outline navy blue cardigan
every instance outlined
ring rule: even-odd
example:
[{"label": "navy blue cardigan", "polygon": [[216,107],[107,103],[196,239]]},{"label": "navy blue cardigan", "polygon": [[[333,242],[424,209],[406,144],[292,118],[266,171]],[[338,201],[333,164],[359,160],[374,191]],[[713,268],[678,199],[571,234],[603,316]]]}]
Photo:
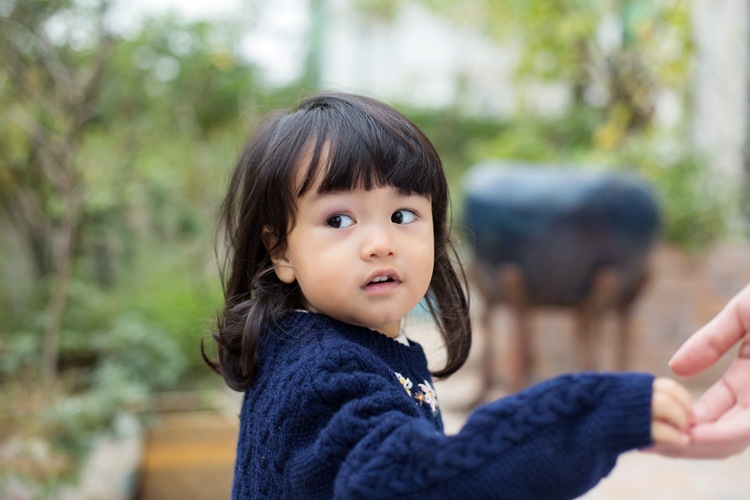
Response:
[{"label": "navy blue cardigan", "polygon": [[259,350],[260,366],[255,380],[243,401],[232,497],[236,499],[296,498],[448,498],[567,499],[582,495],[612,470],[620,453],[650,445],[650,413],[653,376],[644,373],[564,375],[475,409],[458,435],[446,436],[423,349],[412,341],[409,347],[372,330],[345,324],[319,314],[296,312],[286,317],[280,326],[270,329]]}]

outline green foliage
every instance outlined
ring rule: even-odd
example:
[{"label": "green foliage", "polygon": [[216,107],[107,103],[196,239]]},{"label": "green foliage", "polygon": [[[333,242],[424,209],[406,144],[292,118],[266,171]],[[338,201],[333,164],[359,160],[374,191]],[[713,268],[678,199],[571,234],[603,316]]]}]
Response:
[{"label": "green foliage", "polygon": [[24,369],[35,364],[40,351],[40,337],[33,332],[20,330],[11,335],[7,335],[0,336],[0,380],[8,380],[15,374],[20,373]]},{"label": "green foliage", "polygon": [[134,314],[126,314],[114,321],[111,329],[95,337],[92,343],[95,350],[99,353],[99,363],[96,368],[94,379],[94,386],[107,388],[111,385],[126,383],[133,387],[141,387],[144,393],[149,390],[164,390],[175,386],[186,367],[186,360],[179,347],[168,333],[154,323],[150,323]]},{"label": "green foliage", "polygon": [[362,15],[366,17],[370,20],[375,19],[381,19],[386,21],[390,21],[394,20],[398,13],[399,9],[399,2],[396,0],[355,0],[354,3],[356,10]]},{"label": "green foliage", "polygon": [[490,140],[498,134],[506,125],[489,118],[466,116],[457,109],[439,110],[432,110],[418,109],[404,104],[396,106],[423,131],[432,142],[442,159],[447,176],[453,192],[458,193],[461,176],[475,159],[475,146]]},{"label": "green foliage", "polygon": [[730,199],[721,195],[717,185],[713,182],[706,163],[689,156],[676,159],[663,165],[661,171],[654,179],[660,194],[666,219],[664,224],[667,241],[696,253],[704,252],[725,235],[728,229],[726,222],[731,211]]},{"label": "green foliage", "polygon": [[253,97],[248,91],[258,85],[253,67],[238,58],[233,51],[235,40],[239,37],[238,26],[211,24],[203,21],[186,23],[160,18],[154,18],[146,21],[137,35],[131,39],[121,41],[112,59],[109,78],[102,108],[101,123],[108,126],[123,120],[134,121],[141,129],[136,140],[142,140],[152,133],[154,138],[177,134],[190,137],[205,136],[236,122],[245,104],[242,100]]},{"label": "green foliage", "polygon": [[730,217],[738,193],[734,193],[720,182],[716,176],[712,174],[709,163],[702,157],[679,146],[658,149],[644,140],[635,140],[623,148],[619,156],[620,164],[634,168],[654,186],[660,201],[663,215],[663,236],[665,240],[676,246],[694,253],[703,253],[728,232],[727,221]]},{"label": "green foliage", "polygon": [[[200,356],[199,346],[201,339],[208,336],[213,326],[213,321],[220,304],[221,294],[217,270],[211,257],[211,240],[204,238],[194,245],[174,246],[160,249],[152,248],[148,250],[149,259],[140,263],[117,291],[117,295],[128,302],[130,309],[162,327],[167,335],[180,349],[187,362],[186,371],[181,374],[189,377],[182,384],[194,382],[196,377],[212,375]],[[173,380],[172,388],[182,385],[180,380]]]},{"label": "green foliage", "polygon": [[502,158],[526,161],[553,162],[566,161],[564,162],[576,161],[585,156],[593,149],[593,136],[603,120],[602,113],[586,108],[573,108],[567,113],[558,117],[543,118],[530,116],[520,116],[506,123],[500,132],[493,138],[472,148],[474,156],[471,161],[476,162],[489,158]]},{"label": "green foliage", "polygon": [[566,84],[571,90],[572,105],[575,109],[588,108],[603,112],[607,119],[597,146],[614,148],[627,139],[627,134],[648,131],[652,124],[657,93],[666,89],[681,93],[687,93],[693,46],[689,3],[672,0],[653,2],[645,0],[606,0],[594,2],[581,0],[544,0],[531,2],[520,0],[469,0],[465,2],[454,2],[447,0],[418,0],[457,22],[472,26],[486,37],[517,48],[520,54],[515,68],[520,90],[525,83],[550,82]]},{"label": "green foliage", "polygon": [[475,27],[489,38],[517,46],[520,54],[516,68],[517,83],[548,81],[568,83],[572,99],[568,111],[559,117],[541,117],[522,112],[497,127],[496,136],[473,141],[460,162],[466,165],[489,158],[575,165],[625,165],[638,171],[655,186],[664,214],[664,237],[668,242],[695,252],[703,251],[724,235],[733,197],[717,196],[717,185],[709,175],[709,165],[696,153],[685,147],[667,156],[661,152],[665,143],[680,141],[681,129],[657,131],[653,119],[656,93],[669,90],[688,102],[689,76],[693,53],[692,30],[689,3],[672,0],[653,2],[638,0],[588,2],[580,0],[507,1],[475,0],[456,2],[448,0],[419,0],[458,23]]},{"label": "green foliage", "polygon": [[[183,22],[167,16],[147,19],[137,31],[122,37],[103,31],[107,2],[29,0],[0,7],[0,48],[4,63],[0,68],[0,220],[19,243],[0,240],[1,265],[7,270],[40,267],[42,272],[2,272],[15,280],[0,291],[3,320],[0,338],[0,449],[15,435],[34,443],[35,436],[43,438],[52,466],[40,473],[51,484],[72,470],[72,457],[85,452],[92,436],[111,428],[119,412],[146,405],[153,392],[195,386],[200,376],[220,382],[202,362],[198,343],[210,330],[222,296],[212,250],[216,211],[235,156],[260,117],[280,107],[289,107],[310,91],[304,80],[287,88],[266,88],[257,69],[237,55],[236,44],[246,26],[235,23]],[[396,103],[432,140],[444,161],[456,208],[460,206],[462,174],[474,163],[491,158],[563,163],[627,165],[655,184],[665,215],[665,237],[671,242],[700,252],[722,235],[727,210],[724,198],[714,193],[706,162],[688,152],[664,154],[656,144],[648,109],[654,89],[669,88],[684,96],[691,53],[689,8],[674,2],[554,1],[420,0],[464,23],[474,22],[488,37],[517,44],[521,51],[517,74],[520,82],[531,80],[564,81],[574,90],[571,108],[560,117],[514,116],[503,120],[465,115],[460,109],[424,110]],[[60,376],[54,388],[41,387],[38,376],[49,298],[56,281],[51,271],[58,229],[74,206],[75,228],[66,305],[60,321]],[[619,5],[626,5],[622,48],[608,58],[598,52],[595,33],[603,19],[620,17]],[[356,1],[360,14],[389,22],[399,11],[399,2]],[[96,73],[87,92],[70,92],[60,85],[60,75],[72,75],[71,84]],[[603,81],[609,82],[607,99],[596,101],[587,92]],[[65,158],[64,176],[50,175],[48,158]],[[38,36],[51,24],[62,28],[52,42]],[[64,100],[72,94],[83,101]]]},{"label": "green foliage", "polygon": [[[121,313],[117,316],[110,318],[99,317],[97,321],[89,317],[82,323],[92,327],[94,323],[100,323],[99,328],[91,330],[66,330],[65,341],[62,349],[63,379],[73,392],[82,393],[108,389],[111,385],[130,384],[141,399],[156,390],[170,389],[176,385],[187,368],[187,358],[174,337],[156,322],[145,319],[143,315],[136,312]],[[15,374],[32,373],[39,347],[39,335],[32,331],[15,331],[0,335],[0,351],[3,355],[0,365],[0,382],[11,384]],[[136,398],[125,397],[128,392],[118,391],[119,396],[132,403]],[[105,411],[121,411],[126,406],[117,406]],[[73,310],[81,307],[73,305]]]},{"label": "green foliage", "polygon": [[[41,461],[34,466],[33,483],[46,489],[75,478],[79,461],[90,449],[93,443],[100,435],[112,432],[121,414],[148,406],[149,396],[153,391],[174,388],[188,365],[184,354],[171,336],[155,323],[133,313],[121,313],[112,319],[98,318],[102,325],[100,330],[80,332],[67,332],[63,358],[65,365],[62,379],[53,387],[43,387],[33,374],[34,354],[40,337],[32,332],[18,331],[0,336],[2,400],[0,406],[9,411],[0,411],[0,449],[7,453],[12,449],[17,449],[4,463],[5,470],[0,475],[0,484],[5,473],[15,477],[23,476],[30,462]],[[35,456],[32,449],[41,447],[44,451],[44,457]]]},{"label": "green foliage", "polygon": [[505,122],[469,118],[443,111],[410,111],[406,114],[421,127],[432,140],[445,162],[454,201],[454,210],[460,211],[462,176],[471,165],[489,159],[559,164],[589,168],[629,169],[637,172],[653,186],[660,203],[663,216],[663,238],[669,243],[695,253],[702,253],[727,233],[727,224],[735,197],[718,194],[720,187],[705,159],[685,148],[665,148],[664,144],[669,143],[669,136],[654,137],[652,133],[633,136],[613,150],[598,149],[597,138],[606,119],[605,114],[586,108],[575,108],[560,117],[543,118],[530,116],[520,116]]},{"label": "green foliage", "polygon": [[[0,241],[3,267],[34,269],[33,240],[26,235],[37,229],[38,248],[49,251],[62,217],[70,212],[72,198],[54,187],[59,179],[43,168],[30,168],[30,163],[44,154],[36,142],[35,127],[49,134],[47,144],[68,155],[65,172],[75,195],[75,228],[65,306],[59,322],[59,372],[55,385],[42,384],[39,378],[43,333],[48,323],[48,300],[57,280],[55,273],[2,272],[23,281],[23,285],[0,288],[4,316],[0,336],[0,454],[17,446],[20,455],[0,476],[1,484],[8,473],[24,476],[29,466],[34,470],[30,477],[50,491],[60,481],[74,476],[77,462],[98,434],[111,431],[121,412],[147,408],[154,392],[195,387],[199,376],[220,383],[200,358],[199,342],[209,331],[221,293],[212,251],[214,220],[227,175],[241,144],[259,116],[282,102],[287,106],[302,92],[298,87],[265,91],[257,82],[254,69],[233,53],[237,33],[232,26],[180,22],[166,18],[149,20],[133,35],[124,39],[104,34],[111,51],[103,64],[96,99],[86,101],[84,127],[70,127],[71,108],[57,98],[67,95],[32,51],[0,68],[0,223],[19,237]],[[74,32],[45,48],[47,56],[58,57],[63,71],[84,76],[97,46],[74,44]],[[66,19],[79,15],[96,25],[97,14],[59,3],[32,0],[22,14],[41,27],[49,18]],[[0,28],[0,50],[17,49],[17,32]],[[16,61],[26,71],[19,86],[8,75]],[[36,462],[34,447],[46,449]],[[11,22],[0,13],[0,26]],[[57,251],[42,255],[47,262]],[[43,215],[38,223],[30,216]],[[18,18],[12,22],[26,29]]]}]

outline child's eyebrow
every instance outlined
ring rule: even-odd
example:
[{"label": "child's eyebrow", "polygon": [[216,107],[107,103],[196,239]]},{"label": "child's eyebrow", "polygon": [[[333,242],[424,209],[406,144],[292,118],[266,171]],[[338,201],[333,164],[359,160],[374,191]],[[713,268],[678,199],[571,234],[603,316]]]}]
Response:
[{"label": "child's eyebrow", "polygon": [[332,190],[328,190],[324,191],[316,190],[312,196],[312,201],[317,200],[322,198],[327,197],[345,194],[354,190],[352,189],[336,189]]},{"label": "child's eyebrow", "polygon": [[[326,197],[342,195],[349,193],[356,190],[356,188],[347,189],[346,187],[342,189],[335,189],[323,191],[317,190],[311,197],[311,201],[316,201]],[[425,199],[431,202],[432,198],[431,194],[427,192],[425,193],[420,193],[413,191],[409,192],[401,190],[394,186],[382,186],[382,188],[392,188],[398,198],[404,198],[416,197]],[[380,188],[374,188],[370,190],[379,189]]]}]

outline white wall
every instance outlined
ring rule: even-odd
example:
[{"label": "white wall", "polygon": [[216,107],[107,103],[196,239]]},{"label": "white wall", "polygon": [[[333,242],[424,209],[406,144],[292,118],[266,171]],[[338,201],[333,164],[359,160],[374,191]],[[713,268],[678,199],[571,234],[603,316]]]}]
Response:
[{"label": "white wall", "polygon": [[491,43],[468,30],[463,30],[453,22],[429,11],[425,7],[408,3],[403,5],[397,18],[392,21],[365,20],[353,9],[351,0],[328,0],[324,42],[323,86],[368,93],[387,100],[407,101],[425,107],[439,108],[458,103],[474,112],[501,116],[509,114],[521,104],[530,108],[559,112],[568,103],[568,91],[560,85],[546,85],[533,88],[518,89],[511,83],[517,52],[511,47]]},{"label": "white wall", "polygon": [[747,0],[694,0],[693,11],[697,57],[694,86],[694,116],[693,127],[694,143],[708,154],[712,161],[712,167],[721,175],[729,179],[739,179],[743,174],[743,147],[748,138],[749,70],[748,65],[750,58],[750,38],[749,34],[750,4]]}]

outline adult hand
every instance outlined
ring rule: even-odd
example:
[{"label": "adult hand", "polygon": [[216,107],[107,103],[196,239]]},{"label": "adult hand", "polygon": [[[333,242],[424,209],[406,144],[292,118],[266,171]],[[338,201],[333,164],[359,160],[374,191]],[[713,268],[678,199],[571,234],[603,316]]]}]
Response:
[{"label": "adult hand", "polygon": [[713,365],[735,345],[740,344],[738,356],[730,365],[721,378],[702,395],[694,407],[693,426],[690,432],[691,442],[688,447],[672,450],[671,455],[689,458],[724,458],[738,453],[750,446],[750,286],[747,286],[727,303],[717,316],[691,336],[675,354],[668,364],[673,372],[682,376],[690,376],[698,373]]}]

